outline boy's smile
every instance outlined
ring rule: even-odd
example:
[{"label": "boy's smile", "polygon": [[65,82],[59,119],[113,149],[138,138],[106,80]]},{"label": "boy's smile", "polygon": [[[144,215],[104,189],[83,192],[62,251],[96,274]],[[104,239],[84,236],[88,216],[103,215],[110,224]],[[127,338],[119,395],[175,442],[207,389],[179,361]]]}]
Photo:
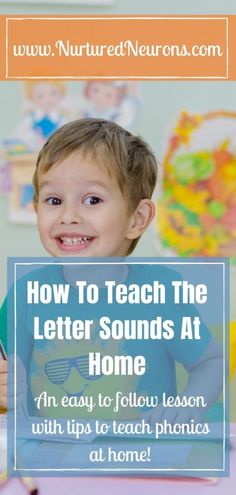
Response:
[{"label": "boy's smile", "polygon": [[77,232],[73,232],[65,233],[61,232],[63,233],[57,237],[56,236],[56,241],[60,249],[66,252],[71,252],[86,249],[93,239],[93,237],[85,236],[80,235],[79,237]]},{"label": "boy's smile", "polygon": [[97,165],[95,161],[76,152],[50,168],[48,172],[42,175],[39,185],[39,197],[37,213],[38,217],[38,224],[41,240],[46,250],[53,256],[94,256],[98,257],[121,256],[127,255],[133,237],[131,224],[133,220],[128,208],[128,202],[121,191],[116,177],[109,175],[105,167]]}]

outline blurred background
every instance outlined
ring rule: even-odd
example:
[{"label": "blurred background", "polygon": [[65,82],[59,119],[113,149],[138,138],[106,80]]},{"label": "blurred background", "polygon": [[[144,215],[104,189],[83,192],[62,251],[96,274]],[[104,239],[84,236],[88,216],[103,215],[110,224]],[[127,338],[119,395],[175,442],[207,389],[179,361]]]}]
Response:
[{"label": "blurred background", "polygon": [[[0,209],[1,249],[0,254],[1,272],[0,297],[1,303],[6,292],[6,261],[8,256],[48,256],[39,242],[32,204],[32,194],[31,179],[38,151],[48,135],[65,122],[81,116],[99,116],[113,120],[142,136],[153,148],[159,163],[159,182],[154,198],[157,205],[156,220],[138,244],[133,256],[155,257],[162,256],[230,256],[231,266],[230,270],[231,300],[230,318],[232,322],[236,320],[235,290],[236,280],[236,82],[214,81],[142,81],[135,84],[123,82],[102,83],[96,80],[88,82],[57,83],[50,81],[43,83],[36,82],[30,85],[22,82],[0,82],[0,102],[1,108],[0,131]],[[66,6],[59,2],[30,1],[24,3],[17,1],[0,2],[0,14],[97,14],[117,15],[122,14],[189,14],[236,14],[235,2],[227,0],[222,4],[221,0],[206,0],[200,3],[193,0],[145,0],[116,0],[105,2],[67,2]],[[236,343],[232,343],[231,348],[235,354]],[[232,335],[235,341],[235,325]]]}]

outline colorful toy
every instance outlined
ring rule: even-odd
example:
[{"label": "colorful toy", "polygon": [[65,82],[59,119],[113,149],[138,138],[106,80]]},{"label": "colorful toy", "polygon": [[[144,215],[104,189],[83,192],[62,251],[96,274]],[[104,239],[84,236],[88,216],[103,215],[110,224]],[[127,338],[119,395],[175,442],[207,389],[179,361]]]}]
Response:
[{"label": "colorful toy", "polygon": [[[236,134],[236,113],[219,111],[202,115],[191,115],[183,112],[169,144],[163,163],[163,192],[158,204],[158,229],[162,246],[181,256],[223,256],[236,257],[236,145],[235,138]],[[217,127],[210,133],[210,124],[217,120]],[[229,131],[226,138],[226,122],[229,122]],[[206,123],[208,126],[204,136],[202,130]],[[231,124],[235,125],[234,132]],[[196,137],[198,132],[198,142]]]}]

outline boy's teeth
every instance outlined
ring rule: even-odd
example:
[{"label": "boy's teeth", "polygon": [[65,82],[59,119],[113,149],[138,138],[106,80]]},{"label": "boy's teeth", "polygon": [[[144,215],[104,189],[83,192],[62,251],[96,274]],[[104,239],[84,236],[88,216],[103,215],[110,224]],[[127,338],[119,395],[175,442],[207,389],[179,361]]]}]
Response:
[{"label": "boy's teeth", "polygon": [[83,243],[91,239],[90,237],[84,236],[82,237],[70,238],[66,237],[62,237],[60,238],[62,243],[68,245],[74,245]]}]

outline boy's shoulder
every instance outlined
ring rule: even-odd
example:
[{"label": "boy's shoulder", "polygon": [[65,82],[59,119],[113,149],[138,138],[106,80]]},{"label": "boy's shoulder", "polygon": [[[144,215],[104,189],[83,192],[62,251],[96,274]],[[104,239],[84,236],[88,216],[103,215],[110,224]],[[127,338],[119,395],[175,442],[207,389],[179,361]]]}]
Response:
[{"label": "boy's shoulder", "polygon": [[128,266],[128,275],[126,281],[127,284],[135,283],[139,285],[149,284],[153,284],[153,282],[157,282],[159,285],[163,285],[166,293],[166,297],[170,300],[171,299],[172,285],[173,280],[181,280],[182,276],[177,270],[169,266],[168,267],[168,263],[162,262],[148,261],[140,262],[131,262]]}]

